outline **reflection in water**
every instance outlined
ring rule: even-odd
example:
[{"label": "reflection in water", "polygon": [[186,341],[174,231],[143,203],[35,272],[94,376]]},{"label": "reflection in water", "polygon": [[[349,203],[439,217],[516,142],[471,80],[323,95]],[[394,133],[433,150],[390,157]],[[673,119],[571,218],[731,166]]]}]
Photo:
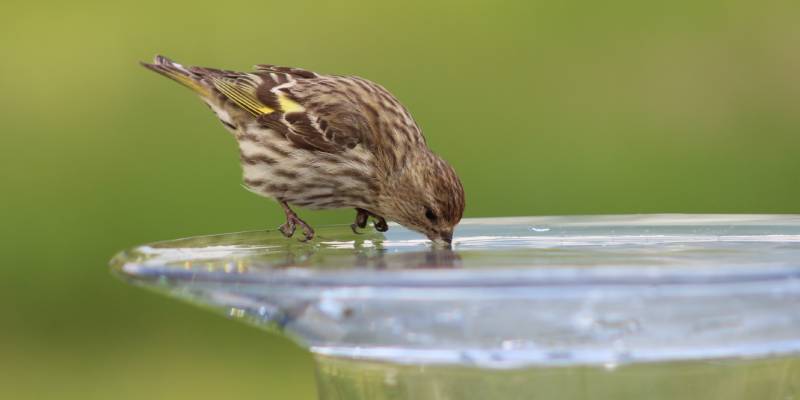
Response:
[{"label": "reflection in water", "polygon": [[433,247],[427,251],[419,251],[396,253],[387,252],[385,249],[377,248],[373,255],[365,252],[356,254],[354,267],[375,269],[379,270],[392,268],[401,269],[424,269],[447,268],[459,268],[461,259],[459,255],[450,249]]},{"label": "reflection in water", "polygon": [[[458,268],[462,264],[460,255],[451,249],[431,244],[427,239],[388,240],[380,233],[374,231],[355,235],[344,227],[320,228],[320,240],[308,243],[285,238],[273,231],[257,231],[205,236],[158,243],[138,248],[134,253],[123,253],[123,257],[132,257],[136,263],[198,270],[233,273],[310,268],[319,268],[331,270],[357,268],[375,270],[385,270]],[[325,239],[336,235],[337,240]]]}]

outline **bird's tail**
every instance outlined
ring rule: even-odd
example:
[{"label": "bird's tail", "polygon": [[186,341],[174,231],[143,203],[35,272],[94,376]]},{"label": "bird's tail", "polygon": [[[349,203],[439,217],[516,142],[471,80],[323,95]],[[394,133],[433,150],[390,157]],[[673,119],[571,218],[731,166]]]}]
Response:
[{"label": "bird's tail", "polygon": [[161,55],[157,55],[154,59],[153,64],[149,63],[141,62],[142,66],[154,71],[167,77],[189,88],[200,95],[206,97],[210,95],[209,88],[200,75],[181,65]]}]

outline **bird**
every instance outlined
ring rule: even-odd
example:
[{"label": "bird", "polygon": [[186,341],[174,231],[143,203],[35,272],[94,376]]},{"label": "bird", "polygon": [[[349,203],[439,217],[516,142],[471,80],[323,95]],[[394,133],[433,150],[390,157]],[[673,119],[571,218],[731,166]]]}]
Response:
[{"label": "bird", "polygon": [[433,242],[451,245],[455,226],[461,221],[465,207],[465,195],[462,183],[453,167],[429,148],[421,129],[409,112],[389,91],[377,83],[355,76],[321,74],[304,69],[266,64],[257,64],[251,73],[182,65],[158,54],[151,63],[141,62],[143,66],[188,87],[207,105],[238,143],[244,187],[258,195],[276,200],[282,207],[287,221],[278,228],[287,237],[292,237],[299,225],[305,242],[314,238],[315,230],[293,210],[293,206],[314,209],[353,208],[357,213],[351,227],[355,233],[366,227],[370,218],[376,231],[385,232],[388,228],[387,219],[423,234]]}]

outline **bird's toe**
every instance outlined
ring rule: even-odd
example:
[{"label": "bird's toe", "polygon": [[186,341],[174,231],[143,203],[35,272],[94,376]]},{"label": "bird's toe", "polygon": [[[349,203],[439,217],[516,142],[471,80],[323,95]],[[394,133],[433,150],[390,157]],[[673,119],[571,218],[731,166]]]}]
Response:
[{"label": "bird's toe", "polygon": [[384,218],[382,218],[377,221],[374,224],[375,229],[380,232],[384,232],[388,231],[388,225]]},{"label": "bird's toe", "polygon": [[290,222],[291,221],[287,221],[287,222],[280,226],[279,229],[282,234],[286,237],[288,238],[292,237],[296,229],[296,228],[295,224]]}]

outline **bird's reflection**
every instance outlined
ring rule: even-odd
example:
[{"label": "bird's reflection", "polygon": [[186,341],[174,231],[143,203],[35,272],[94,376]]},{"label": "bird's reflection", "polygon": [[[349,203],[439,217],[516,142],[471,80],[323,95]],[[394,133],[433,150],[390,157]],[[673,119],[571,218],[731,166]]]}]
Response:
[{"label": "bird's reflection", "polygon": [[280,250],[275,249],[263,258],[259,257],[251,258],[248,263],[252,267],[280,269],[291,268],[315,268],[329,270],[352,268],[380,270],[426,269],[459,268],[461,264],[461,257],[449,247],[441,247],[427,244],[414,247],[410,249],[400,249],[386,245],[383,236],[379,234],[359,236],[356,240],[344,242],[323,242],[317,246],[297,246],[293,244],[288,244]]},{"label": "bird's reflection", "polygon": [[319,240],[308,242],[287,239],[265,231],[209,236],[152,245],[153,254],[147,255],[166,259],[168,265],[187,269],[238,274],[253,272],[299,268],[321,271],[332,271],[350,269],[379,270],[432,269],[461,268],[462,264],[461,256],[449,246],[437,245],[420,238],[387,239],[382,233],[374,231],[357,234],[341,231],[327,237],[323,230]]},{"label": "bird's reflection", "polygon": [[381,270],[420,269],[436,269],[461,268],[461,257],[450,248],[431,248],[425,251],[396,252],[396,253],[379,250],[373,253],[362,252],[355,254],[355,261],[354,265],[359,268],[365,268]]}]

